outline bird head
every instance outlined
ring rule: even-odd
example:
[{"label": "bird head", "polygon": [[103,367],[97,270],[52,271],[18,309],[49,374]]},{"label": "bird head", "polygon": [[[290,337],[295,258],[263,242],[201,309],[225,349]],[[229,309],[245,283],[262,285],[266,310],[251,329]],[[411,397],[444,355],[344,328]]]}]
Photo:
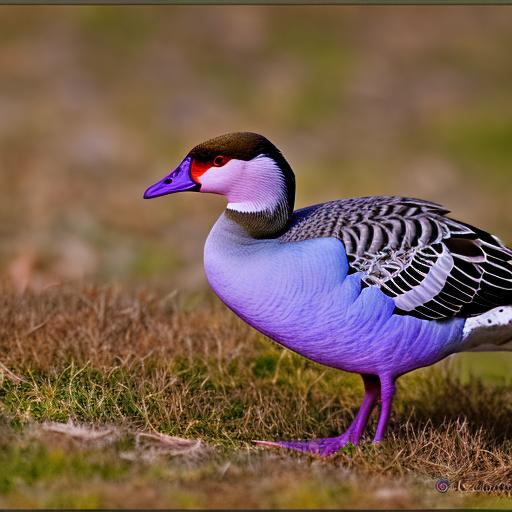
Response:
[{"label": "bird head", "polygon": [[256,212],[271,210],[284,201],[291,202],[292,210],[295,190],[295,181],[293,172],[279,150],[267,139],[261,135],[249,132],[237,132],[219,136],[195,146],[172,172],[146,190],[144,198],[149,199],[178,192],[189,191],[207,192],[224,195],[228,201],[228,209],[241,212]]}]

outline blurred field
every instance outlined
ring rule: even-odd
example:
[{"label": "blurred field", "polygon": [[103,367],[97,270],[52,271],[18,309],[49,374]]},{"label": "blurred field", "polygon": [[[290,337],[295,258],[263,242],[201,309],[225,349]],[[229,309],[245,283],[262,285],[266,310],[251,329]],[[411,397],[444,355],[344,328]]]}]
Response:
[{"label": "blurred field", "polygon": [[163,287],[196,288],[204,286],[201,271],[202,243],[223,204],[219,198],[187,195],[145,202],[140,199],[144,188],[171,168],[194,144],[228,130],[249,129],[265,133],[284,151],[298,175],[298,206],[338,197],[380,193],[416,195],[448,205],[458,217],[492,230],[512,244],[512,217],[509,206],[512,159],[512,117],[510,52],[512,12],[507,8],[197,7],[3,7],[0,11],[0,66],[3,71],[0,91],[1,267],[4,272],[19,258],[30,259],[35,283],[79,278],[160,283]]},{"label": "blurred field", "polygon": [[[115,506],[132,482],[148,477],[148,504],[156,506],[221,506],[207,490],[219,485],[234,507],[246,504],[237,492],[255,478],[269,478],[264,491],[253,490],[251,506],[345,506],[413,506],[470,506],[474,495],[438,495],[418,503],[417,481],[396,492],[398,478],[458,478],[456,466],[505,478],[499,471],[510,467],[509,420],[512,354],[455,356],[421,380],[422,371],[404,380],[390,447],[368,457],[364,448],[335,460],[334,467],[354,469],[355,474],[333,473],[331,465],[298,458],[264,457],[245,449],[252,437],[318,435],[341,430],[351,419],[361,390],[353,377],[329,372],[280,351],[236,321],[207,293],[202,268],[202,243],[224,204],[220,198],[194,194],[142,201],[143,190],[179,162],[190,147],[208,137],[239,129],[263,132],[281,148],[298,175],[298,207],[339,197],[400,193],[446,204],[459,219],[486,228],[512,245],[512,123],[511,10],[505,7],[254,7],[242,6],[0,7],[0,281],[4,283],[0,329],[1,363],[24,381],[11,381],[6,370],[0,393],[6,423],[0,456],[14,477],[0,479],[0,506]],[[116,424],[118,428],[151,430],[218,443],[229,452],[186,465],[152,461],[148,469],[132,462],[115,462],[118,452],[133,451],[124,433],[109,445],[109,457],[93,446],[90,465],[77,471],[60,462],[60,449],[30,430],[43,421],[65,421],[70,418],[92,425]],[[437,452],[421,458],[414,450],[423,443],[425,449],[473,436],[481,425],[483,438],[450,451],[459,454],[441,471]],[[89,502],[84,490],[100,473],[108,481]],[[47,492],[43,467],[56,458],[55,478]],[[316,482],[329,482],[314,500],[295,480],[316,488]],[[134,493],[131,505],[143,507],[145,494]],[[368,493],[364,488],[371,464],[376,470]],[[288,464],[298,473],[272,479]],[[84,489],[64,493],[76,476]],[[443,399],[444,392],[460,394],[462,402]],[[165,487],[170,480],[177,486],[171,500]],[[204,494],[195,501],[189,496],[198,485]],[[288,370],[281,384],[277,376],[281,364]],[[339,491],[341,474],[352,482]],[[466,467],[457,456],[480,462]],[[427,427],[423,441],[410,439]],[[502,505],[483,497],[482,506]],[[280,487],[289,487],[291,496],[278,494]],[[84,447],[72,445],[78,460]],[[456,423],[467,416],[472,426]],[[233,461],[233,452],[248,459]],[[276,404],[286,404],[280,417]],[[399,425],[412,414],[406,428]]]}]

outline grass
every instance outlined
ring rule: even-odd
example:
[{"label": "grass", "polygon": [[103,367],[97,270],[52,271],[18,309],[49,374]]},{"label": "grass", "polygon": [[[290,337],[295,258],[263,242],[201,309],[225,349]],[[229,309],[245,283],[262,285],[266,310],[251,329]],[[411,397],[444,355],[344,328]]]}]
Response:
[{"label": "grass", "polygon": [[[266,134],[283,150],[297,174],[298,207],[339,197],[375,194],[413,195],[445,204],[460,219],[488,229],[510,244],[510,74],[509,58],[511,13],[499,8],[439,8],[306,6],[122,6],[4,7],[0,13],[0,61],[7,70],[0,90],[0,229],[0,277],[20,289],[43,290],[18,294],[5,285],[0,296],[0,507],[114,508],[119,507],[368,507],[462,507],[511,508],[511,499],[498,485],[511,481],[511,360],[490,355],[461,356],[401,378],[387,442],[376,448],[370,444],[375,417],[364,443],[326,461],[256,448],[250,440],[329,436],[343,431],[354,417],[363,392],[359,377],[318,366],[278,347],[245,326],[207,294],[190,294],[204,286],[201,256],[205,236],[224,205],[218,197],[190,196],[143,203],[142,191],[181,160],[191,145],[222,132],[248,128]],[[120,287],[50,286],[76,280],[125,283]],[[437,493],[433,485],[440,476],[453,482],[447,494]],[[162,294],[177,287],[187,295]],[[472,492],[486,484],[494,491]],[[142,281],[146,288],[132,291]]]},{"label": "grass", "polygon": [[[372,426],[361,447],[349,446],[329,460],[255,448],[251,440],[335,435],[348,426],[356,411],[363,390],[357,376],[327,369],[281,349],[250,329],[208,296],[183,298],[153,294],[146,291],[130,292],[114,287],[56,287],[37,293],[16,294],[7,287],[2,290],[0,313],[0,348],[2,355],[0,449],[0,507],[114,508],[119,507],[390,507],[510,507],[512,502],[503,485],[512,479],[511,388],[505,382],[485,384],[474,378],[458,379],[445,363],[401,378],[388,440],[378,447],[369,444]],[[433,485],[438,478],[446,478],[452,483],[448,494],[437,493]],[[484,484],[495,491],[474,492]]]}]

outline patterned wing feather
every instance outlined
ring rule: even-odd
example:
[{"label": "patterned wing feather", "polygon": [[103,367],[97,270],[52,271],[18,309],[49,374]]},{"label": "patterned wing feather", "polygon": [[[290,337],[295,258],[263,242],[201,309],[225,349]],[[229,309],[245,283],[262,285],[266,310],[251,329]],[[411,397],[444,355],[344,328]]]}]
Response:
[{"label": "patterned wing feather", "polygon": [[376,196],[330,202],[296,211],[289,229],[280,237],[284,243],[319,237],[336,237],[342,241],[346,249],[350,272],[362,272],[364,286],[377,286],[386,294],[393,298],[398,312],[423,318],[434,319],[476,315],[498,306],[512,304],[512,250],[508,248],[495,236],[446,216],[449,211],[436,204],[418,199],[390,196]]}]

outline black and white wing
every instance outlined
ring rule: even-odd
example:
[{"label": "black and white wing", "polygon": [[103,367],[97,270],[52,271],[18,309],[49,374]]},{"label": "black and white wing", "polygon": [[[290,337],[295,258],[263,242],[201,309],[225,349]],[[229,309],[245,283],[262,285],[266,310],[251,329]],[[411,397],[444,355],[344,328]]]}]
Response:
[{"label": "black and white wing", "polygon": [[446,216],[449,211],[436,204],[418,199],[390,196],[376,196],[330,202],[296,211],[289,229],[279,238],[285,242],[321,237],[337,237],[345,246],[351,273],[362,272],[364,286],[376,286],[393,299],[398,312],[428,319],[439,319],[461,316],[465,317],[479,314],[498,306],[512,304],[512,250],[508,248],[495,236]]}]

